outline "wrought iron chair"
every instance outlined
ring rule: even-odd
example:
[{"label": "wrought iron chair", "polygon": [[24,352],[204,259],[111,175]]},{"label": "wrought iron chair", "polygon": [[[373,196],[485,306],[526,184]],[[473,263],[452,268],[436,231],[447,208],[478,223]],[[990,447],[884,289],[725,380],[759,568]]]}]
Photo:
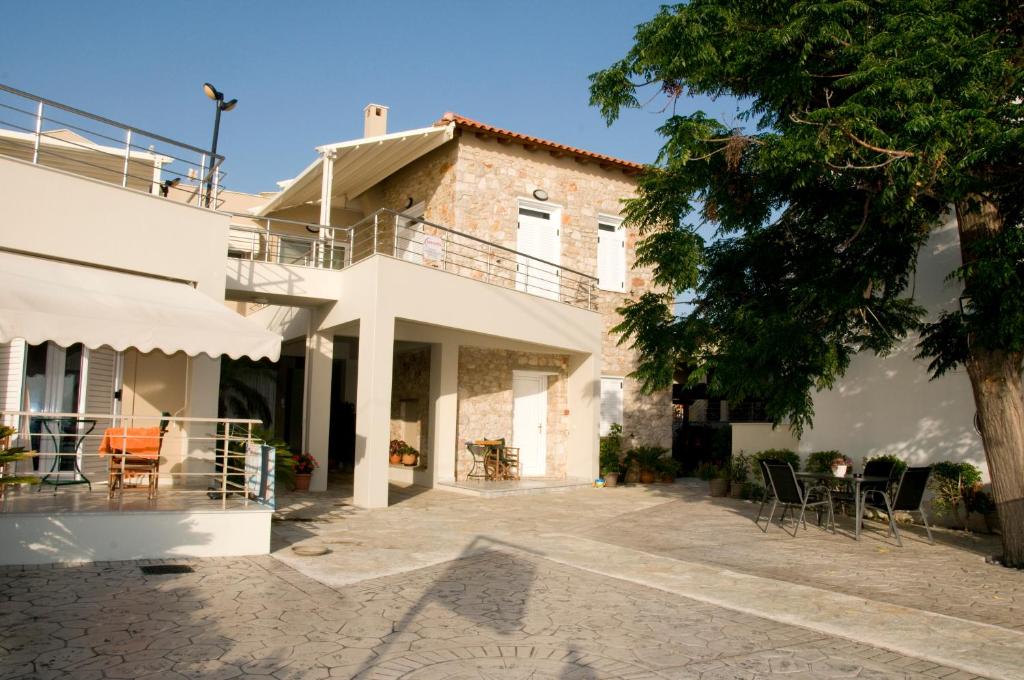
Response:
[{"label": "wrought iron chair", "polygon": [[[935,543],[923,507],[923,497],[932,472],[932,466],[924,467],[908,467],[903,473],[897,485],[891,501],[888,492],[876,489],[869,489],[863,492],[862,513],[865,506],[869,505],[877,510],[886,512],[889,523],[889,529],[886,536],[895,535],[898,546],[902,547],[902,540],[894,518],[894,511],[900,511],[919,514],[925,527],[930,545]],[[876,501],[868,502],[872,498],[881,498],[881,504]],[[858,523],[862,523],[862,517],[857,517]]]},{"label": "wrought iron chair", "polygon": [[778,505],[783,504],[783,512],[779,519],[782,527],[787,512],[791,508],[800,507],[800,513],[796,520],[793,536],[796,536],[801,524],[806,528],[805,514],[808,507],[817,509],[819,525],[821,520],[821,507],[827,507],[829,521],[828,528],[835,532],[834,514],[831,497],[831,491],[825,486],[818,486],[805,489],[799,484],[792,466],[785,462],[776,463],[766,462],[764,466],[775,498],[764,530],[766,533]]},{"label": "wrought iron chair", "polygon": [[[766,464],[770,463],[775,464],[780,464],[784,462],[778,459],[757,459],[758,464],[762,475],[764,486],[764,490],[761,503],[755,519],[755,524],[760,527],[759,522],[765,505],[768,499],[773,496],[772,486],[770,480],[769,474],[766,468]],[[767,524],[763,531],[767,532]]]},{"label": "wrought iron chair", "polygon": [[465,442],[467,449],[472,456],[473,464],[467,475],[467,479],[472,478],[491,480],[497,479],[500,467],[498,449],[504,447],[504,439],[494,439],[492,440],[478,440]]}]

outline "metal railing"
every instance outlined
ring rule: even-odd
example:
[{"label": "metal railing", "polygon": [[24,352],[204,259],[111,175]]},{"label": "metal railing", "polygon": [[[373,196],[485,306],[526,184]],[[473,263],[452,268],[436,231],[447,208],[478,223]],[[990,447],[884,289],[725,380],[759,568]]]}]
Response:
[{"label": "metal railing", "polygon": [[341,269],[349,264],[350,228],[332,227],[297,221],[265,217],[255,217],[241,213],[231,213],[229,232],[228,254],[231,258],[315,268]]},{"label": "metal railing", "polygon": [[[254,435],[254,426],[260,426],[260,421],[251,419],[206,418],[79,413],[0,411],[0,422],[16,429],[7,446],[20,446],[34,453],[28,458],[0,468],[0,476],[35,477],[38,488],[27,492],[33,494],[72,485],[87,484],[92,494],[111,496],[111,503],[148,494],[148,475],[126,471],[134,444],[128,439],[139,435],[153,447],[155,438],[132,428],[156,428],[165,430],[157,441],[159,466],[156,475],[156,494],[171,491],[176,499],[183,496],[188,506],[216,504],[225,509],[229,504],[247,506],[250,501],[274,506],[273,460],[264,453],[261,440]],[[114,493],[108,485],[118,474],[123,481]],[[125,450],[129,455],[118,455]]]},{"label": "metal railing", "polygon": [[[223,155],[212,155],[209,151],[4,85],[0,83],[0,154],[69,172],[123,187],[163,196],[201,207],[216,207],[222,202],[218,199],[224,175],[221,169]],[[207,191],[207,179],[213,188]]]},{"label": "metal railing", "polygon": [[596,310],[597,278],[577,271],[435,223],[388,209],[381,209],[353,225],[346,227],[335,227],[236,214],[231,225],[228,257],[319,268],[340,269],[376,254],[388,256],[460,276],[554,300],[589,310]]}]

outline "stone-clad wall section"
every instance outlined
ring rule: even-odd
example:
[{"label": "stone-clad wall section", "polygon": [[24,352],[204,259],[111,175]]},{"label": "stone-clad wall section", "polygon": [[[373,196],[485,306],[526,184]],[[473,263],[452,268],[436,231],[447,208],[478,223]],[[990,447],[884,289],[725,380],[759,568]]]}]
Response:
[{"label": "stone-clad wall section", "polygon": [[566,443],[568,435],[566,390],[568,359],[567,355],[560,355],[488,349],[463,346],[459,352],[458,379],[458,422],[457,439],[459,446],[456,462],[456,477],[460,480],[464,479],[472,466],[472,460],[463,442],[483,438],[504,438],[514,445],[512,433],[513,389],[513,370],[548,372],[548,401],[546,477],[564,477],[567,461]]},{"label": "stone-clad wall section", "polygon": [[430,348],[396,351],[394,355],[392,384],[390,438],[404,440],[423,454],[421,465],[425,462],[429,465],[430,459],[429,400]]}]

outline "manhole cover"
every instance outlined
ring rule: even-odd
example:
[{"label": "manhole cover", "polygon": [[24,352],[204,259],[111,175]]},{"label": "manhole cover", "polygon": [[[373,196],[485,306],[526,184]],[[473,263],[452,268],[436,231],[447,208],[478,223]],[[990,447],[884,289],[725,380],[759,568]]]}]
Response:
[{"label": "manhole cover", "polygon": [[147,575],[163,575],[172,574],[193,573],[194,569],[190,566],[186,565],[166,564],[168,565],[148,565],[139,567],[142,572]]},{"label": "manhole cover", "polygon": [[292,551],[299,556],[321,556],[330,552],[329,549],[323,546],[293,546]]}]

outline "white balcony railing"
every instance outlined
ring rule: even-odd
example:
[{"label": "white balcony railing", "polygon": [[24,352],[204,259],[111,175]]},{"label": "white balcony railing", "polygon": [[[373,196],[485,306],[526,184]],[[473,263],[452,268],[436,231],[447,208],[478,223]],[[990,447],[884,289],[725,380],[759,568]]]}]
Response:
[{"label": "white balcony railing", "polygon": [[328,269],[340,269],[376,254],[392,257],[460,276],[554,300],[588,310],[595,310],[597,278],[577,271],[426,220],[382,208],[352,226],[336,227],[236,214],[232,221],[228,256],[234,258]]},{"label": "white balcony railing", "polygon": [[0,83],[0,155],[16,158],[127,188],[163,196],[201,207],[215,208],[221,203],[218,198],[224,175],[221,168],[224,158],[209,151],[4,85]]},{"label": "white balcony railing", "polygon": [[[274,506],[273,453],[253,434],[260,421],[249,419],[199,418],[168,416],[129,416],[112,414],[0,411],[0,422],[17,429],[6,446],[20,446],[33,452],[30,458],[0,467],[0,476],[34,477],[37,482],[28,488],[0,488],[7,497],[1,507],[5,513],[31,510],[31,499],[45,491],[81,501],[83,492],[100,504],[101,509],[116,509],[118,501],[148,499],[149,475],[126,475],[127,457],[101,451],[102,447],[132,452],[132,444],[127,442],[133,428],[157,428],[164,431],[159,440],[155,501],[162,494],[173,496],[179,508],[245,506],[252,502]],[[117,471],[129,484],[112,492],[108,482]],[[19,504],[19,494],[27,502]]]}]

